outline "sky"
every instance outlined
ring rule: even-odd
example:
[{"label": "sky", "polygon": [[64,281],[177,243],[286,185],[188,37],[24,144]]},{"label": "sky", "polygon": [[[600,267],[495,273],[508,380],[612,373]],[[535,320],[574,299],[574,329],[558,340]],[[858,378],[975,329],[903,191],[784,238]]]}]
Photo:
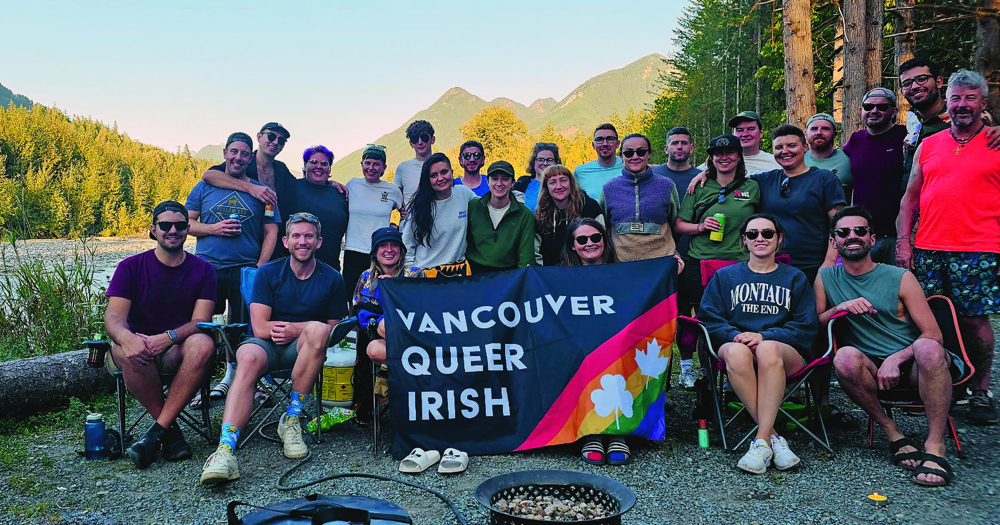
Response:
[{"label": "sky", "polygon": [[324,144],[340,158],[391,131],[457,85],[486,100],[504,96],[527,105],[540,98],[562,99],[583,81],[652,53],[670,54],[676,20],[688,0],[634,1],[559,0],[486,2],[322,1],[53,1],[41,0],[33,2],[4,2],[0,49],[0,83],[35,102],[112,125],[137,140],[173,151],[187,144],[193,153],[205,145],[223,143],[229,132],[244,131],[254,135],[266,121],[279,121],[292,135],[279,159],[290,163],[309,145]]}]

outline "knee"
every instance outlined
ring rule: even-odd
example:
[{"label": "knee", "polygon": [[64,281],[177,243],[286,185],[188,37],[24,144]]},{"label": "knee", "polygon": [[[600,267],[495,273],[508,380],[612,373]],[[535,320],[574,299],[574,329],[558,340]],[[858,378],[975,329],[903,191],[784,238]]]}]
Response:
[{"label": "knee", "polygon": [[781,351],[777,344],[771,341],[763,341],[757,346],[756,353],[757,366],[762,369],[766,369],[779,368],[783,367]]},{"label": "knee", "polygon": [[305,346],[306,348],[314,350],[325,350],[326,344],[329,337],[330,329],[329,325],[316,321],[312,321],[307,324],[300,335],[299,347]]},{"label": "knee", "polygon": [[838,377],[855,377],[864,367],[865,356],[857,348],[848,346],[838,350],[833,361]]},{"label": "knee", "polygon": [[188,337],[181,345],[184,359],[195,359],[201,361],[207,361],[214,351],[215,347],[214,342],[208,335],[201,333],[197,333]]},{"label": "knee", "polygon": [[725,362],[728,370],[744,370],[753,366],[753,354],[750,349],[746,345],[738,343],[728,343],[721,348],[719,354],[720,358]]},{"label": "knee", "polygon": [[237,364],[237,373],[243,372],[256,374],[262,372],[267,368],[268,362],[267,356],[263,349],[259,347],[254,348],[245,346],[238,349],[236,356]]},{"label": "knee", "polygon": [[941,368],[947,366],[946,351],[943,346],[935,341],[928,339],[919,339],[913,343],[912,349],[915,362],[918,369]]},{"label": "knee", "polygon": [[380,364],[385,362],[386,357],[385,344],[381,341],[371,341],[365,350],[370,359],[375,362]]}]

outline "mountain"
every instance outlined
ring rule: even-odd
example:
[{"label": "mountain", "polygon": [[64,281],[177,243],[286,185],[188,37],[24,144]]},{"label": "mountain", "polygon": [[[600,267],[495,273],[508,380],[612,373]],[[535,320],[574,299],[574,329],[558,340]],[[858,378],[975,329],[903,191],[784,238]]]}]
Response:
[{"label": "mountain", "polygon": [[[398,163],[412,157],[412,151],[405,136],[405,128],[414,120],[427,120],[434,126],[436,136],[435,151],[451,150],[461,145],[462,137],[459,128],[471,117],[487,106],[503,106],[512,110],[528,127],[530,132],[537,133],[551,122],[557,133],[567,136],[595,127],[615,113],[624,116],[632,109],[638,111],[650,104],[662,90],[658,83],[662,73],[666,72],[668,66],[663,55],[651,54],[620,69],[612,70],[587,80],[560,101],[550,98],[536,100],[529,106],[501,97],[488,102],[459,87],[451,88],[429,107],[415,114],[396,129],[371,142],[387,146],[389,168],[393,170]],[[335,162],[332,173],[334,179],[343,182],[360,175],[359,163],[362,150],[357,150]]]},{"label": "mountain", "polygon": [[11,102],[16,106],[24,107],[30,109],[34,103],[25,96],[13,93],[11,90],[0,84],[0,107],[6,108]]},{"label": "mountain", "polygon": [[207,145],[198,150],[193,156],[196,159],[201,159],[210,161],[214,163],[218,163],[223,161],[222,151],[224,146],[221,144],[216,145]]}]

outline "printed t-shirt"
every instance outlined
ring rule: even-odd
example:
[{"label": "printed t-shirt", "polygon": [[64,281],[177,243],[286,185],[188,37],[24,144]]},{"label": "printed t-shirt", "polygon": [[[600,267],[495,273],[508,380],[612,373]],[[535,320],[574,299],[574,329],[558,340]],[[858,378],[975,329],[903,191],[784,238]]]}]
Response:
[{"label": "printed t-shirt", "polygon": [[586,194],[597,201],[599,199],[604,184],[621,174],[624,168],[624,164],[620,157],[616,156],[614,165],[607,167],[603,166],[596,160],[577,166],[574,171],[574,175],[580,187]]},{"label": "printed t-shirt", "polygon": [[904,178],[903,165],[904,145],[903,140],[907,132],[906,127],[900,124],[879,135],[871,135],[867,129],[862,129],[853,133],[843,148],[844,153],[850,158],[853,183],[853,204],[864,207],[872,216],[872,228],[879,237],[896,237],[896,220],[899,213],[900,202],[902,195],[900,189]]},{"label": "printed t-shirt", "polygon": [[400,191],[402,195],[402,203],[408,204],[418,189],[421,171],[424,162],[413,158],[399,164],[395,170],[393,182]]},{"label": "printed t-shirt", "polygon": [[1000,152],[989,150],[985,133],[981,132],[962,148],[947,129],[939,133],[923,139],[919,158],[923,179],[920,195],[920,220],[915,240],[915,247],[927,250],[1000,253]]},{"label": "printed t-shirt", "polygon": [[786,177],[783,170],[776,170],[752,176],[760,186],[763,211],[773,214],[784,229],[784,247],[781,251],[790,255],[792,265],[798,268],[817,268],[824,262],[829,244],[829,210],[835,206],[845,204],[844,192],[839,180],[829,171],[812,167],[807,172],[790,178],[788,197],[781,197],[782,182]]},{"label": "printed t-shirt", "polygon": [[[481,175],[481,183],[475,188],[469,188],[474,192],[476,196],[482,196],[490,191],[487,181],[487,177],[485,175]],[[461,176],[455,179],[455,185],[464,186]]]},{"label": "printed t-shirt", "polygon": [[216,301],[216,273],[211,264],[189,252],[182,263],[175,267],[168,266],[159,261],[153,249],[122,260],[116,268],[105,295],[109,297],[119,297],[131,301],[127,321],[130,332],[153,335],[177,328],[191,321],[195,305],[198,300]]},{"label": "printed t-shirt", "polygon": [[377,229],[390,226],[392,210],[403,208],[403,196],[396,185],[382,180],[376,183],[369,183],[363,178],[354,178],[347,183],[347,187],[350,194],[349,207],[349,214],[350,220],[347,227],[345,249],[366,254],[370,253],[371,247],[371,236]]},{"label": "printed t-shirt", "polygon": [[832,172],[840,181],[846,195],[853,186],[852,177],[851,165],[849,157],[840,149],[834,149],[833,153],[830,157],[824,158],[814,158],[811,153],[807,151],[804,157],[805,163],[808,166],[827,170]]},{"label": "printed t-shirt", "polygon": [[288,257],[269,262],[258,269],[254,281],[251,302],[265,305],[271,307],[270,321],[300,322],[313,321],[325,322],[331,319],[344,319],[347,315],[347,305],[350,298],[346,291],[343,278],[340,273],[321,261],[316,261],[316,267],[309,279],[301,280],[297,278],[291,268]]},{"label": "printed t-shirt", "polygon": [[[286,164],[274,159],[273,164],[274,190],[277,197],[279,206],[284,205],[287,199],[294,198],[292,186],[297,179],[290,172]],[[248,178],[260,182],[258,173],[257,160],[257,151],[253,151],[250,162],[249,162],[245,173]],[[225,173],[225,162],[214,166],[210,169]]]},{"label": "printed t-shirt", "polygon": [[[315,215],[320,221],[323,243],[316,253],[317,258],[340,272],[340,253],[345,233],[349,223],[349,205],[346,197],[335,187],[323,184],[315,184],[303,179],[297,179],[293,185],[295,199],[288,199],[290,206],[282,208],[286,220],[292,215],[299,212],[306,212]],[[272,260],[288,256],[289,252],[279,238]]]},{"label": "printed t-shirt", "polygon": [[468,203],[477,197],[473,191],[464,186],[457,185],[452,188],[452,195],[442,200],[435,200],[432,204],[432,228],[429,240],[425,238],[419,245],[414,237],[412,215],[410,214],[401,226],[403,243],[406,248],[406,265],[424,268],[430,268],[464,259],[467,245]]},{"label": "printed t-shirt", "polygon": [[[709,231],[691,237],[689,255],[696,260],[748,260],[748,254],[742,252],[740,246],[739,226],[745,218],[760,210],[761,206],[761,196],[758,184],[752,180],[748,180],[727,195],[722,203],[717,202],[723,188],[716,179],[708,179],[704,187],[699,187],[681,203],[678,217],[692,224],[697,224],[717,213],[725,213],[725,222],[723,230],[723,238],[721,242],[711,240]],[[729,185],[736,185],[735,180]]]},{"label": "printed t-shirt", "polygon": [[[247,193],[215,187],[201,180],[194,187],[186,200],[185,207],[200,214],[198,220],[203,224],[214,224],[228,219],[231,214],[239,215],[241,230],[240,234],[232,237],[211,235],[197,238],[196,254],[209,262],[217,269],[254,264],[259,260],[264,234],[264,224],[279,224],[281,220],[280,211],[276,205],[274,217],[265,217],[264,212],[265,204]],[[260,182],[250,179],[251,184],[266,186]]]},{"label": "printed t-shirt", "polygon": [[[666,177],[673,181],[678,192],[681,205],[684,203],[687,196],[687,189],[694,177],[703,172],[699,168],[692,167],[684,171],[678,171],[671,169],[666,163],[652,168],[654,174]],[[692,236],[681,236],[677,241],[676,250],[683,257],[688,257],[689,251],[689,243]]]}]

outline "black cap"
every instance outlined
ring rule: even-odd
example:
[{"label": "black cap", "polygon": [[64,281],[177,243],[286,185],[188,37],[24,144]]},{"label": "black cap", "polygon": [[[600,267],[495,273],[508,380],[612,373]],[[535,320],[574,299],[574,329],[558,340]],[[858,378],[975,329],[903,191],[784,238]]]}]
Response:
[{"label": "black cap", "polygon": [[728,150],[742,152],[742,146],[738,138],[731,134],[725,134],[711,139],[709,146],[706,151],[710,156],[718,152]]},{"label": "black cap", "polygon": [[241,132],[233,132],[227,139],[225,147],[228,148],[229,145],[234,142],[241,142],[246,144],[253,151],[253,145],[252,138],[248,134]]},{"label": "black cap", "polygon": [[264,132],[266,130],[271,130],[278,131],[284,134],[286,138],[290,138],[290,134],[287,129],[280,124],[275,122],[269,122],[261,128],[260,132]]},{"label": "black cap", "polygon": [[[154,223],[158,215],[167,211],[172,211],[180,213],[187,219],[188,217],[188,211],[185,206],[179,202],[171,200],[161,202],[155,206],[152,215],[152,219]],[[150,238],[154,240],[157,238],[150,232]]]},{"label": "black cap", "polygon": [[515,177],[515,172],[513,166],[507,161],[500,160],[492,163],[487,170],[487,177],[497,174],[505,174],[513,178]]},{"label": "black cap", "polygon": [[405,250],[401,233],[394,228],[388,227],[384,227],[376,230],[372,235],[371,255],[374,256],[378,245],[387,241],[392,241],[397,243]]},{"label": "black cap", "polygon": [[757,123],[758,127],[762,127],[762,122],[759,116],[756,112],[750,111],[744,111],[731,118],[728,122],[728,126],[731,128],[735,127],[739,122],[748,121],[753,121]]}]

